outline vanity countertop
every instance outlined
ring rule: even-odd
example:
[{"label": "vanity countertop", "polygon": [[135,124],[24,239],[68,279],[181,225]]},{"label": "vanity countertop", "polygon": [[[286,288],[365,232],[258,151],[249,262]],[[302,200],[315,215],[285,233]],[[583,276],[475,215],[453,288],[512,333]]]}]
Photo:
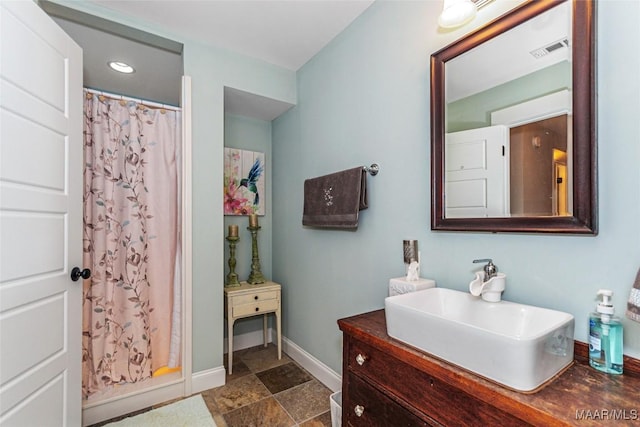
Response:
[{"label": "vanity countertop", "polygon": [[585,344],[576,342],[575,362],[567,369],[534,393],[527,394],[513,391],[416,349],[392,338],[387,334],[385,314],[384,310],[378,310],[343,319],[338,321],[340,329],[361,341],[375,346],[392,356],[460,389],[464,390],[470,395],[533,425],[578,425],[582,426],[607,424],[640,426],[640,364],[637,359],[625,357],[625,375],[608,375],[592,369],[588,364]]}]

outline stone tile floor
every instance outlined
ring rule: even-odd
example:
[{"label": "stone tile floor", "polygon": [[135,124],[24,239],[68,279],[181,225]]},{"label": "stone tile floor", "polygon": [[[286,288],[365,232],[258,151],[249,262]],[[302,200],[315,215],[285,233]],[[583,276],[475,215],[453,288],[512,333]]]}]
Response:
[{"label": "stone tile floor", "polygon": [[[270,343],[267,347],[259,346],[234,352],[232,375],[226,375],[226,385],[201,392],[202,396],[218,427],[331,427],[331,419],[329,398],[331,391],[284,353],[281,360],[277,359],[277,347]],[[224,357],[225,369],[228,359],[225,353]]]},{"label": "stone tile floor", "polygon": [[[218,427],[237,427],[266,426],[271,427],[284,426],[316,427],[331,426],[329,397],[332,392],[285,354],[278,361],[276,345],[270,344],[266,347],[259,346],[234,352],[233,365],[233,375],[226,375],[226,382],[224,386],[202,392],[203,397],[213,416]],[[226,354],[224,358],[225,369],[228,359]]]}]

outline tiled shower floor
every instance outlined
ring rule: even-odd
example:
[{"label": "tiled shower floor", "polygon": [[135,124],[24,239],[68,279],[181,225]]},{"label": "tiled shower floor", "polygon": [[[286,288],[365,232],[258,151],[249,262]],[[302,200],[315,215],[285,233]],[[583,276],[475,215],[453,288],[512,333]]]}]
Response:
[{"label": "tiled shower floor", "polygon": [[[267,347],[259,346],[234,352],[233,375],[226,375],[226,385],[201,392],[204,399],[218,427],[296,427],[331,427],[331,422],[329,398],[331,391],[285,354],[278,361],[276,346],[270,343]],[[227,354],[224,358],[225,368],[227,363]]]}]

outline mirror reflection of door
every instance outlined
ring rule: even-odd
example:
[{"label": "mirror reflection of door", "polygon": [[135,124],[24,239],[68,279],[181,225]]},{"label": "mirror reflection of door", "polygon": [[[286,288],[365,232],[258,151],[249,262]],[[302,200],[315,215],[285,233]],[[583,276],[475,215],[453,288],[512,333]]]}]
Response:
[{"label": "mirror reflection of door", "polygon": [[567,215],[567,114],[510,128],[510,206],[511,216],[542,216]]},{"label": "mirror reflection of door", "polygon": [[490,217],[504,217],[509,216],[509,186],[508,139],[508,128],[503,125],[492,126],[446,134],[445,153],[445,217],[449,218]]}]

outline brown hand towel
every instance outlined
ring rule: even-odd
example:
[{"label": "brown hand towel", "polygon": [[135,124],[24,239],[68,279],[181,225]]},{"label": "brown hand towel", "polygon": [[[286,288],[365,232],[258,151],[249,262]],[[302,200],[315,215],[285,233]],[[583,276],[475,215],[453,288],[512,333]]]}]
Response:
[{"label": "brown hand towel", "polygon": [[308,226],[326,228],[333,228],[356,229],[358,225],[359,211],[368,208],[366,184],[366,172],[361,166],[315,178],[304,180],[304,206],[302,224]]},{"label": "brown hand towel", "polygon": [[631,290],[630,295],[627,306],[627,310],[626,314],[628,318],[635,321],[640,322],[640,270],[639,270],[636,277],[635,281]]}]

